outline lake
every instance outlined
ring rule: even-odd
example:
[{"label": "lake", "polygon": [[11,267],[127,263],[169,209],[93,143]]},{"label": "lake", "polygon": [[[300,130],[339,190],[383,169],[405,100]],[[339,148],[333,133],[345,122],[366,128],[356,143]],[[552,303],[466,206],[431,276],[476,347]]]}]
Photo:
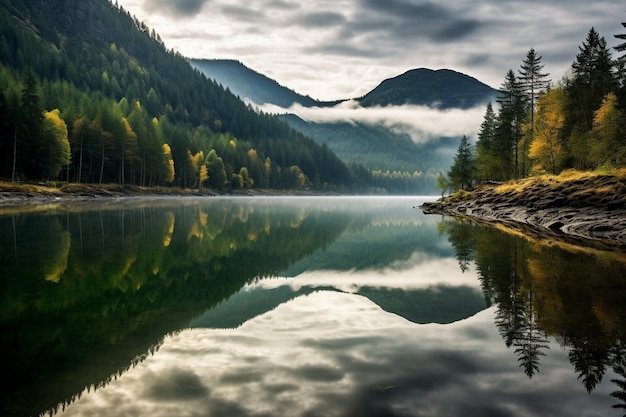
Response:
[{"label": "lake", "polygon": [[215,197],[193,198],[116,199],[0,209],[0,316],[3,389],[0,402],[0,416],[25,416],[621,416],[626,405],[626,348],[620,339],[626,330],[626,253],[525,236],[517,231],[422,213],[417,207],[429,197]]}]

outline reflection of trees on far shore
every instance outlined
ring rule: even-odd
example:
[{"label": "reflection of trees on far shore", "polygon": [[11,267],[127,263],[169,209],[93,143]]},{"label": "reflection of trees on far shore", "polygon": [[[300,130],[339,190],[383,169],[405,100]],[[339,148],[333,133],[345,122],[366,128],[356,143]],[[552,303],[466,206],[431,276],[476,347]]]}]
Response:
[{"label": "reflection of trees on far shore", "polygon": [[568,349],[569,360],[585,389],[591,393],[601,381],[607,370],[611,369],[622,378],[611,380],[617,387],[611,395],[621,402],[613,407],[626,409],[626,355],[622,335],[626,333],[625,322],[619,319],[626,316],[626,308],[623,303],[626,292],[626,261],[623,254],[555,244],[467,221],[444,221],[440,228],[448,233],[449,240],[455,249],[461,270],[466,271],[470,262],[474,262],[485,296],[497,305],[495,323],[506,346],[513,349],[522,369],[529,378],[541,370],[540,360],[549,348],[548,337],[553,337],[559,344]]},{"label": "reflection of trees on far shore", "polygon": [[[266,276],[271,276],[336,239],[352,220],[347,214],[325,215],[323,211],[286,206],[253,204],[233,200],[205,201],[201,203],[172,203],[167,207],[156,207],[149,204],[95,210],[0,217],[0,233],[11,238],[0,240],[0,350],[5,355],[0,380],[5,388],[0,403],[0,415],[37,415],[56,403],[72,402],[84,389],[101,386],[158,347],[165,336],[179,331],[206,310],[228,298],[246,284]],[[33,401],[31,392],[42,390]],[[54,384],[56,380],[68,381],[63,384]]]}]

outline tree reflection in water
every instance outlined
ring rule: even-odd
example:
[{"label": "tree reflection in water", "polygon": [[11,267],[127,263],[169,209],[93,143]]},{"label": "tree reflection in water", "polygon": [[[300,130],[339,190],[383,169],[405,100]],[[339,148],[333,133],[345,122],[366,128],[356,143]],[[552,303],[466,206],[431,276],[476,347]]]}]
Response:
[{"label": "tree reflection in water", "polygon": [[518,231],[501,227],[484,226],[470,221],[442,220],[440,230],[445,231],[454,248],[461,270],[467,270],[469,262],[474,261],[485,297],[497,305],[496,324],[507,347],[513,348],[521,367],[530,379],[540,370],[540,360],[550,348],[548,338],[552,337],[563,347],[569,350],[569,360],[586,390],[591,393],[600,382],[608,369],[612,369],[622,379],[611,379],[617,388],[611,395],[621,402],[612,407],[626,409],[626,352],[623,341],[626,307],[623,302],[626,292],[626,258],[625,253],[578,246],[524,235]]},{"label": "tree reflection in water", "polygon": [[177,333],[196,317],[239,291],[241,287],[262,277],[271,276],[336,239],[349,223],[359,222],[343,213],[330,215],[322,211],[304,210],[303,206],[269,204],[258,199],[253,205],[241,200],[202,199],[168,200],[145,203],[112,201],[97,208],[74,206],[56,211],[0,216],[0,236],[11,236],[0,242],[0,351],[4,354],[0,380],[5,388],[0,396],[0,415],[36,415],[59,403],[51,412],[75,401],[83,391],[103,387],[159,348],[165,335]]}]

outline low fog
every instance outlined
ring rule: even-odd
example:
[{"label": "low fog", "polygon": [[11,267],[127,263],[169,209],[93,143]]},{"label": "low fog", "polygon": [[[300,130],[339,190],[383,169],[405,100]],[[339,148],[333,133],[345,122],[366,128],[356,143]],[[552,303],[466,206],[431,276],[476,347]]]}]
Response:
[{"label": "low fog", "polygon": [[361,107],[357,101],[349,100],[332,107],[304,107],[296,103],[287,109],[274,105],[263,105],[258,108],[266,112],[278,114],[291,113],[296,115],[308,122],[327,123],[333,123],[344,122],[353,123],[357,122],[374,125],[383,125],[390,128],[399,133],[408,133],[416,144],[424,144],[435,141],[443,137],[460,137],[464,135],[475,140],[486,110],[486,104],[469,109],[453,109],[443,110],[422,106],[410,105],[378,107]]}]

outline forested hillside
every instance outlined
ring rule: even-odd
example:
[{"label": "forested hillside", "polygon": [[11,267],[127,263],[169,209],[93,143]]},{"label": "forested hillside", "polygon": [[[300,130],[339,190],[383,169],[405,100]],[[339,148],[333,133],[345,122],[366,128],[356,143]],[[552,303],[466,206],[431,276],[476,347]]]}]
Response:
[{"label": "forested hillside", "polygon": [[143,185],[169,185],[223,189],[256,187],[271,188],[303,188],[357,190],[352,172],[327,148],[318,145],[273,116],[255,110],[190,66],[185,58],[167,49],[157,34],[122,8],[106,0],[0,0],[0,177],[24,180],[56,180],[99,183],[108,182]]},{"label": "forested hillside", "polygon": [[[448,176],[450,189],[469,188],[483,181],[503,181],[543,174],[558,174],[565,170],[595,170],[610,174],[626,167],[626,79],[624,70],[626,42],[613,48],[622,56],[614,58],[605,38],[592,27],[578,48],[579,52],[573,59],[570,70],[558,82],[551,82],[549,74],[543,71],[542,56],[532,48],[522,60],[518,71],[509,70],[506,74],[497,99],[498,106],[487,105],[475,148],[466,140],[462,141]],[[626,34],[616,34],[616,38],[626,40]]]},{"label": "forested hillside", "polygon": [[[322,102],[296,92],[234,60],[209,60],[191,59],[190,64],[252,105],[272,104],[281,107],[287,114],[279,116],[292,127],[333,151],[341,160],[353,167],[358,165],[366,170],[360,170],[359,176],[377,188],[395,193],[436,194],[436,176],[450,165],[451,157],[458,143],[458,137],[439,137],[427,143],[416,144],[409,134],[380,122],[365,121],[361,122],[348,119],[324,122],[312,120],[305,120],[298,115],[289,113],[299,111],[293,105],[298,104],[304,107],[325,107],[331,113],[333,106],[349,100],[345,99],[329,102]],[[455,71],[418,69],[384,81],[375,89],[360,99],[365,106],[399,106],[407,104],[452,108],[465,108],[484,103],[495,97],[497,91],[473,78]]]}]

